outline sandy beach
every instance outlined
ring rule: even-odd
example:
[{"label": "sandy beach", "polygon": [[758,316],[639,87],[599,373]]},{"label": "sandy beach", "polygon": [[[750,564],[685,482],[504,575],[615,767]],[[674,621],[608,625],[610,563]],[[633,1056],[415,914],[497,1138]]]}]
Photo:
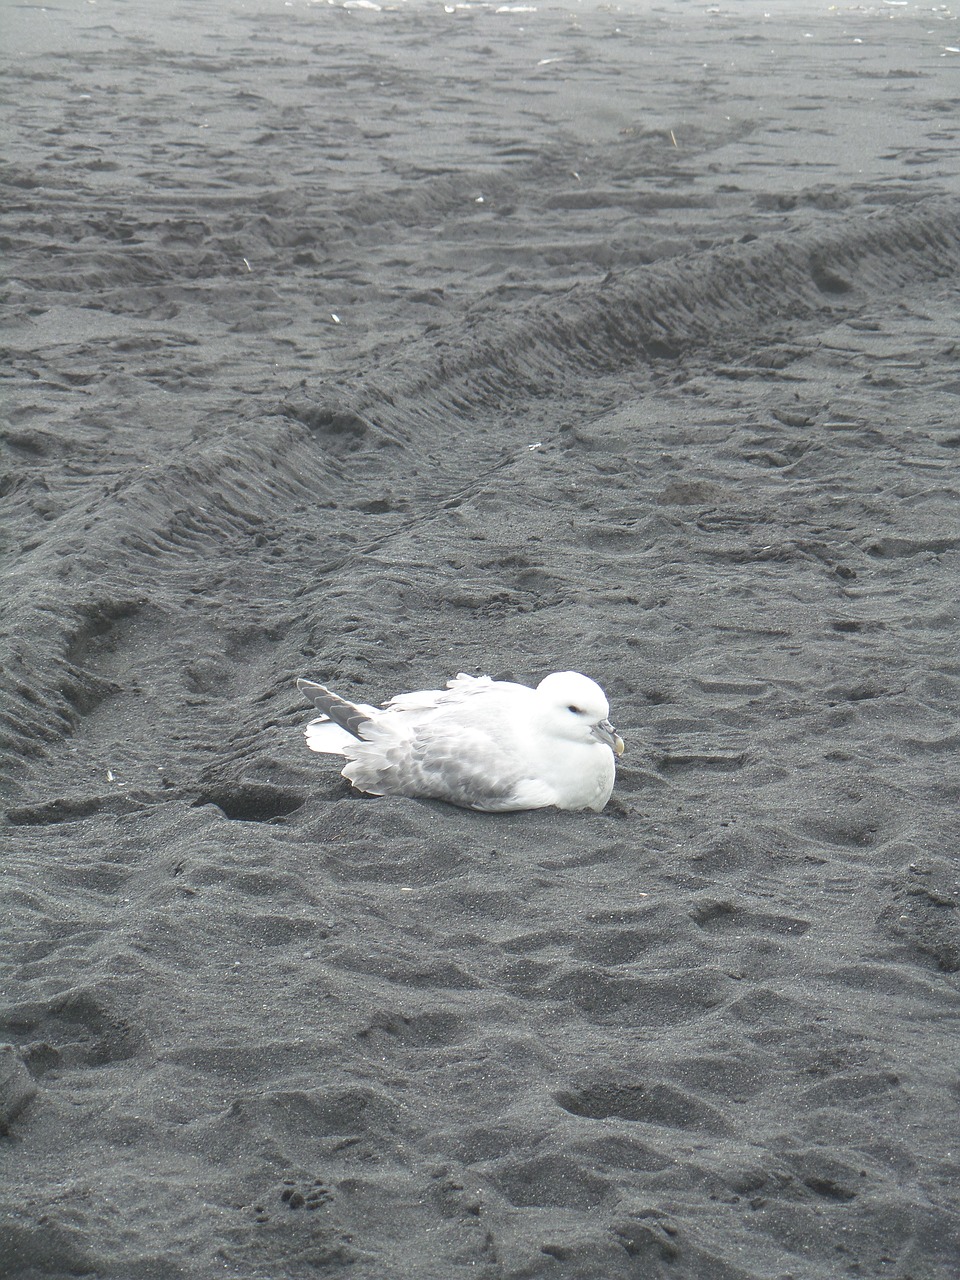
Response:
[{"label": "sandy beach", "polygon": [[[308,1280],[954,1280],[960,1269],[958,1070],[960,904],[960,19],[948,5],[778,3],[503,6],[76,0],[45,6],[4,2],[5,185],[3,669],[0,977],[0,1269],[13,1280]],[[627,747],[604,812],[483,814],[417,799],[360,797],[302,738],[311,710],[294,685],[301,675],[369,704],[467,672],[527,682],[571,668],[600,682]]]}]

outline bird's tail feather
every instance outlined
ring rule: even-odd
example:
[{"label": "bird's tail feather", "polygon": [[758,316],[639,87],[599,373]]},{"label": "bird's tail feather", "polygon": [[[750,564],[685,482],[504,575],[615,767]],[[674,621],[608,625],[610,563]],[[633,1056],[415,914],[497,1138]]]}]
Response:
[{"label": "bird's tail feather", "polygon": [[322,718],[311,721],[304,730],[306,744],[310,750],[320,753],[343,756],[349,755],[351,747],[357,746],[357,738],[332,720]]}]

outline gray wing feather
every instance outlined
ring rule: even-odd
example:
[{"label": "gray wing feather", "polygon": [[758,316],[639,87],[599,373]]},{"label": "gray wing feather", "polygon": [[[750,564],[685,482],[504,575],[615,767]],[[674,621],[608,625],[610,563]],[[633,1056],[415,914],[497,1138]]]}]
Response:
[{"label": "gray wing feather", "polygon": [[[510,755],[504,757],[502,746],[482,731],[461,729],[455,736],[430,727],[422,727],[411,738],[397,739],[374,728],[369,741],[353,744],[349,748],[350,761],[342,772],[358,789],[372,794],[417,796],[442,800],[459,806],[489,811],[504,811],[517,807],[517,787],[525,781],[522,763]],[[551,803],[550,799],[544,798],[543,805]]]},{"label": "gray wing feather", "polygon": [[371,723],[369,713],[357,706],[341,698],[322,685],[302,678],[297,678],[297,687],[316,707],[321,713],[340,726],[356,738],[361,739],[361,729]]}]

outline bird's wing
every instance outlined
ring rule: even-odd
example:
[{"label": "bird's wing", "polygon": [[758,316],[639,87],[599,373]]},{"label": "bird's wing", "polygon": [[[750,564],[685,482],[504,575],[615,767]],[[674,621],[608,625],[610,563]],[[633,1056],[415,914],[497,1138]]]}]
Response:
[{"label": "bird's wing", "polygon": [[432,711],[442,707],[456,706],[477,695],[489,693],[496,683],[488,676],[475,677],[461,673],[457,677],[448,681],[446,689],[440,690],[423,690],[397,695],[384,704],[388,712],[425,711]]},{"label": "bird's wing", "polygon": [[348,744],[346,753],[351,758],[342,773],[359,789],[372,794],[419,796],[486,811],[502,811],[523,807],[539,807],[553,802],[552,793],[534,801],[518,799],[518,786],[527,783],[525,763],[519,754],[483,728],[443,721],[409,727],[406,732],[398,717],[395,732],[391,716],[387,715],[365,730],[365,740]]},{"label": "bird's wing", "polygon": [[307,744],[312,751],[342,755],[347,744],[355,740],[369,720],[383,713],[368,704],[346,702],[322,685],[299,677],[297,687],[323,714],[309,723],[304,731]]}]

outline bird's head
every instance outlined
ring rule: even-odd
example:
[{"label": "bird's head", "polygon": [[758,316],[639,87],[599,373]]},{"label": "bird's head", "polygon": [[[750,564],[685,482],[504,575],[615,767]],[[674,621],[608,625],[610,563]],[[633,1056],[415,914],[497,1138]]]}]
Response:
[{"label": "bird's head", "polygon": [[598,684],[580,673],[568,671],[553,673],[544,678],[537,687],[536,692],[542,703],[544,716],[552,732],[561,737],[574,741],[604,743],[617,755],[623,754],[624,743],[609,720],[609,706],[607,698]]}]

